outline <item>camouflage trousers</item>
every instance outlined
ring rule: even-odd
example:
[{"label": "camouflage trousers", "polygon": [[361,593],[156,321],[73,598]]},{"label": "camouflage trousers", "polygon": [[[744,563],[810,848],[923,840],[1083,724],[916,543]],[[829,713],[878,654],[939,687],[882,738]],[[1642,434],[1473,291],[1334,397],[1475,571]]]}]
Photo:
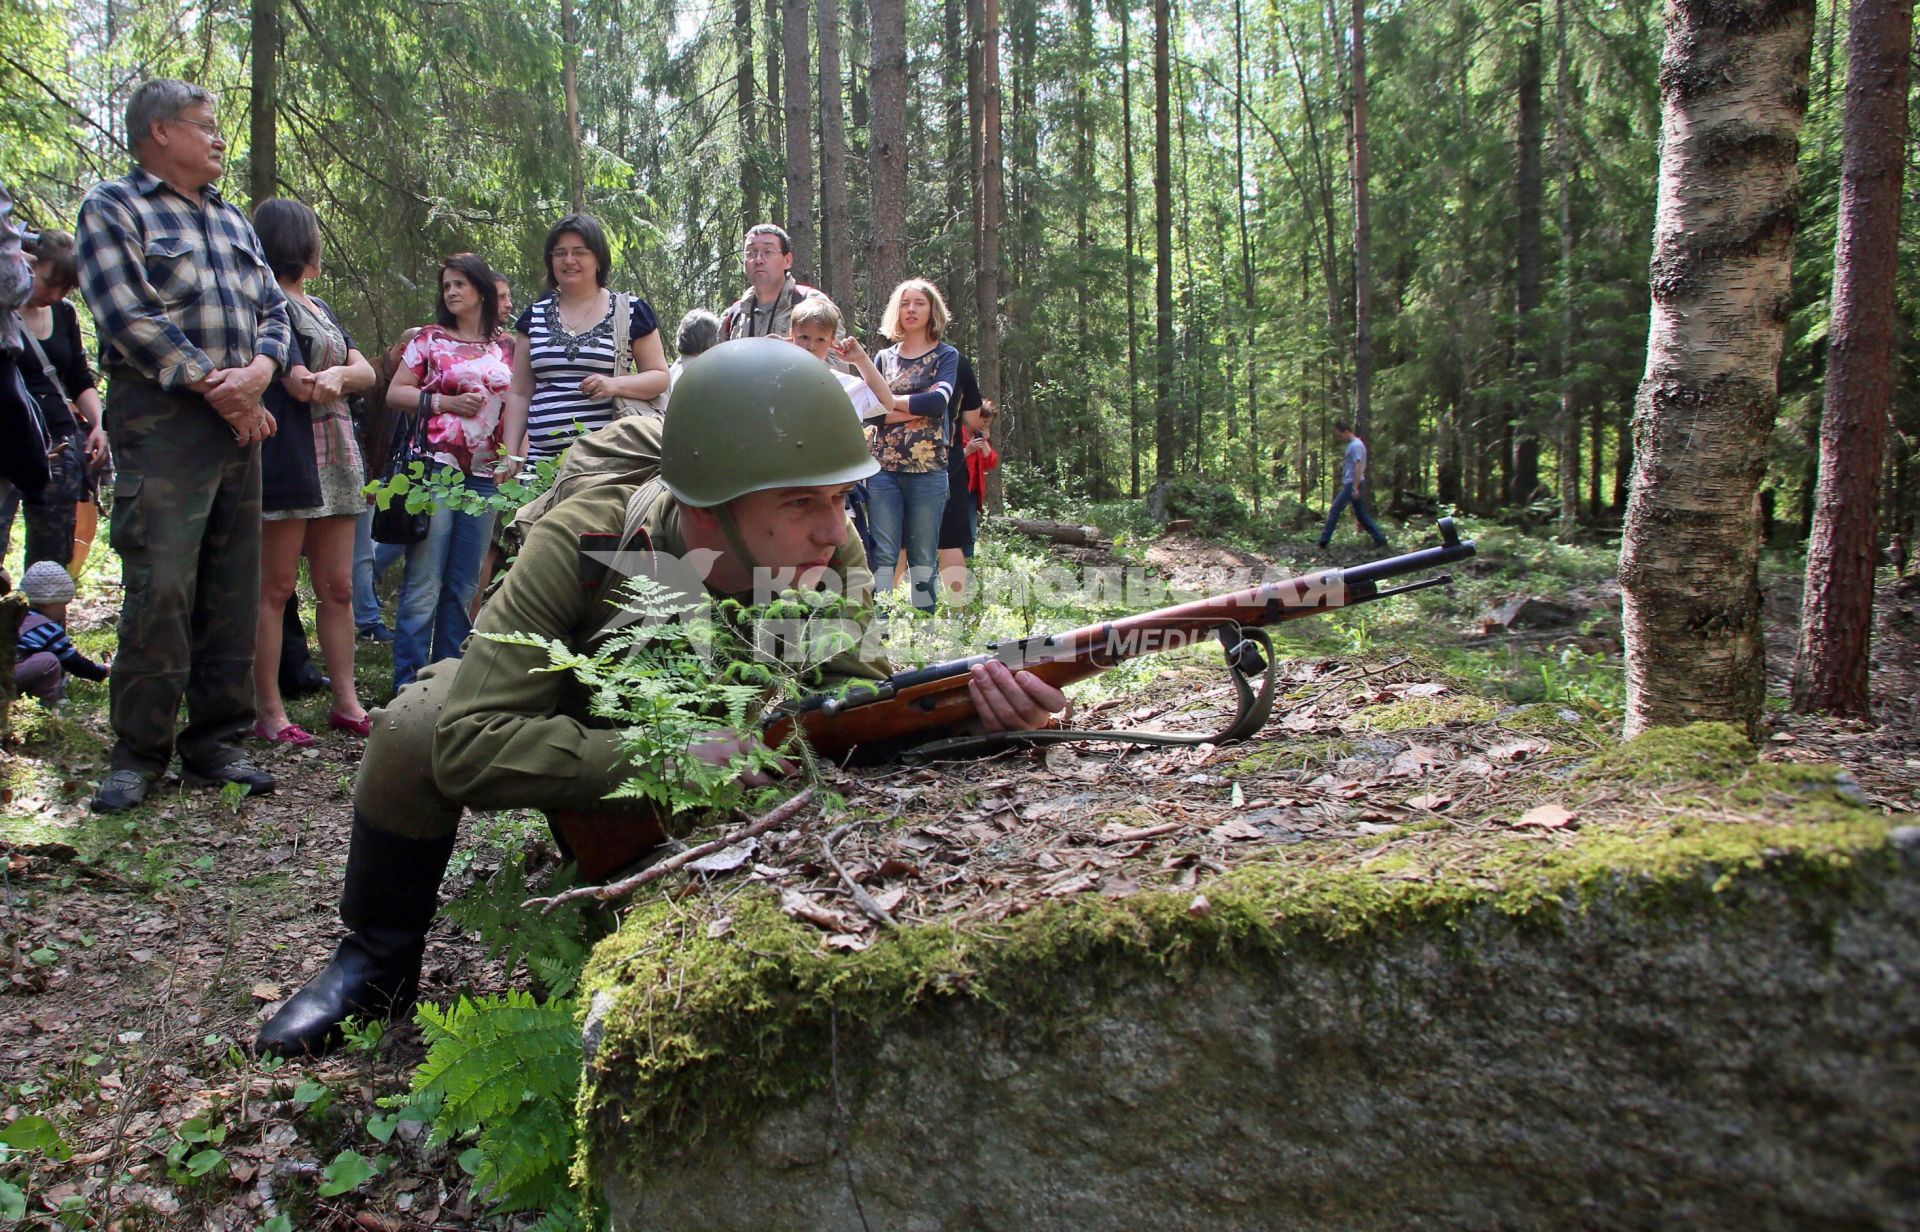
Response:
[{"label": "camouflage trousers", "polygon": [[[261,487],[260,449],[238,446],[227,423],[198,395],[165,391],[135,374],[113,368],[105,419],[117,467],[109,541],[122,560],[125,589],[110,687],[112,725],[116,738],[110,766],[155,776],[165,772],[176,746],[184,764],[199,769],[218,768],[240,755],[239,743],[254,721],[254,643],[260,591]],[[174,730],[183,696],[189,720],[176,739]]]}]

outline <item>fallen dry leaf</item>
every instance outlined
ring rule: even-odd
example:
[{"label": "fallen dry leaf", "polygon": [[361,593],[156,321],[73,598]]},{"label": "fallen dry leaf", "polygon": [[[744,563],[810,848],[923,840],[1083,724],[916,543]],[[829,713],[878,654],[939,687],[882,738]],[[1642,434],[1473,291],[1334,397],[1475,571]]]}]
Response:
[{"label": "fallen dry leaf", "polygon": [[264,982],[254,984],[250,990],[251,996],[256,1000],[263,1002],[269,1002],[281,999],[282,991],[278,985]]},{"label": "fallen dry leaf", "polygon": [[1413,743],[1409,748],[1397,755],[1388,767],[1388,777],[1417,777],[1423,775],[1431,768],[1442,764],[1449,759],[1439,750],[1432,747]]},{"label": "fallen dry leaf", "polygon": [[1499,744],[1488,750],[1485,756],[1496,761],[1522,761],[1531,756],[1542,755],[1551,752],[1551,744],[1542,740],[1530,738]]},{"label": "fallen dry leaf", "polygon": [[1204,918],[1211,915],[1212,907],[1208,898],[1203,894],[1196,894],[1189,904],[1187,911],[1189,915],[1198,918]]},{"label": "fallen dry leaf", "polygon": [[1437,811],[1446,807],[1452,802],[1452,795],[1445,793],[1429,793],[1410,798],[1406,803],[1407,807],[1415,810]]},{"label": "fallen dry leaf", "polygon": [[782,892],[781,910],[790,917],[832,933],[849,933],[857,931],[854,923],[842,914],[819,903],[797,890],[787,889]]},{"label": "fallen dry leaf", "polygon": [[1217,842],[1230,842],[1244,840],[1257,840],[1265,836],[1257,825],[1245,819],[1234,819],[1226,822],[1210,831],[1208,837]]},{"label": "fallen dry leaf", "polygon": [[845,933],[837,933],[823,939],[822,945],[825,949],[842,952],[858,952],[868,948],[870,942],[857,934]]},{"label": "fallen dry leaf", "polygon": [[1559,804],[1543,804],[1529,810],[1512,824],[1516,827],[1535,827],[1551,829],[1561,828],[1575,820],[1576,814]]}]

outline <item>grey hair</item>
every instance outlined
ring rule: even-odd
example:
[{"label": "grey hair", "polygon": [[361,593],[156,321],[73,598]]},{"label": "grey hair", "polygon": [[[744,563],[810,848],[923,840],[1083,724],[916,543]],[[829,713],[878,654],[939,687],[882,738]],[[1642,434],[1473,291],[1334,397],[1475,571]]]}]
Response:
[{"label": "grey hair", "polygon": [[188,107],[196,103],[215,104],[214,96],[204,87],[180,80],[163,78],[144,81],[134,92],[127,106],[125,120],[130,150],[137,156],[150,137],[152,123],[176,118]]},{"label": "grey hair", "polygon": [[721,320],[712,312],[701,309],[694,309],[686,314],[679,325],[676,342],[676,350],[680,358],[687,359],[703,353],[718,343],[721,326]]}]

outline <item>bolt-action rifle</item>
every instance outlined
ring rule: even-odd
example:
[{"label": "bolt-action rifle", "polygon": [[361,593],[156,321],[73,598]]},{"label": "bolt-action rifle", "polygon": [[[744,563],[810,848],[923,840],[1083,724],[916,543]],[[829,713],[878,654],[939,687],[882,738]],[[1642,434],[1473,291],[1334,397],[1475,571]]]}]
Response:
[{"label": "bolt-action rifle", "polygon": [[[1168,745],[1229,742],[1250,737],[1266,724],[1274,702],[1275,664],[1269,626],[1451,583],[1451,574],[1439,574],[1390,588],[1381,583],[1465,560],[1475,554],[1475,544],[1461,539],[1451,518],[1438,521],[1443,544],[1349,568],[1333,568],[1059,633],[987,645],[984,653],[897,673],[884,681],[830,695],[811,695],[774,709],[762,725],[763,739],[776,749],[797,734],[818,757],[869,764],[892,759],[967,755],[1011,744],[1097,739]],[[1096,675],[1130,658],[1188,647],[1209,640],[1219,641],[1239,701],[1233,722],[1218,732],[1203,734],[1062,729],[971,735],[976,715],[967,684],[973,667],[994,658],[1060,687]],[[635,861],[661,839],[659,827],[596,812],[555,810],[548,815],[587,879],[602,880]]]}]

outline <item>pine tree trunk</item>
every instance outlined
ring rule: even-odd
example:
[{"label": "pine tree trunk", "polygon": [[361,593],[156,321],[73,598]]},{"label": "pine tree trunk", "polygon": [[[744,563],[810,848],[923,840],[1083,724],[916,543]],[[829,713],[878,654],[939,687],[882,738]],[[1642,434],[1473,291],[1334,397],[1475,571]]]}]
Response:
[{"label": "pine tree trunk", "polygon": [[1513,349],[1512,375],[1517,392],[1511,415],[1511,460],[1507,501],[1517,506],[1530,502],[1539,486],[1540,442],[1534,407],[1539,324],[1535,316],[1542,302],[1543,230],[1543,177],[1542,56],[1539,0],[1527,0],[1517,82],[1515,281],[1516,332]]},{"label": "pine tree trunk", "polygon": [[787,221],[786,226],[793,243],[795,276],[810,282],[819,278],[812,213],[814,194],[814,169],[810,125],[813,110],[809,68],[809,21],[807,0],[782,0],[782,26],[784,46]]},{"label": "pine tree trunk", "polygon": [[1170,0],[1153,0],[1154,42],[1154,168],[1156,272],[1156,349],[1155,356],[1156,422],[1156,479],[1163,481],[1173,478],[1177,462],[1177,408],[1174,397],[1174,351],[1170,85]]},{"label": "pine tree trunk", "polygon": [[[977,314],[979,333],[977,374],[983,397],[1002,402],[1002,414],[1023,412],[1028,408],[1007,408],[1002,397],[1000,350],[1001,238],[1004,213],[1000,47],[1000,0],[974,0],[982,5],[979,43],[982,108],[981,137],[982,164],[978,188],[981,237],[978,252]],[[993,513],[1004,512],[1001,467],[988,472],[988,499]]]},{"label": "pine tree trunk", "polygon": [[1256,332],[1259,318],[1251,243],[1247,218],[1245,142],[1245,67],[1244,0],[1234,0],[1235,103],[1234,108],[1235,152],[1235,199],[1240,254],[1247,407],[1248,480],[1253,512],[1256,518],[1261,514],[1261,486],[1258,417],[1258,383],[1256,357]]},{"label": "pine tree trunk", "polygon": [[871,62],[871,139],[869,148],[871,233],[867,256],[872,268],[868,290],[868,319],[877,322],[894,287],[906,277],[906,197],[907,193],[905,0],[869,0],[872,45]]},{"label": "pine tree trunk", "polygon": [[781,0],[766,0],[765,13],[767,28],[763,47],[766,106],[764,110],[764,147],[767,157],[762,173],[768,176],[769,215],[775,223],[789,229],[784,192],[775,177],[784,178],[779,171],[786,166],[785,141],[785,108],[783,86]]},{"label": "pine tree trunk", "polygon": [[[972,90],[961,0],[943,0],[944,70],[943,119],[947,141],[945,157],[947,200],[945,263],[941,286],[949,301],[961,309],[957,337],[962,339],[978,337],[969,306],[973,303],[970,251],[972,242],[969,191],[977,160],[971,156],[970,143],[972,133],[968,109]],[[965,349],[971,354],[977,348],[969,344]]]},{"label": "pine tree trunk", "polygon": [[736,123],[739,145],[739,174],[742,199],[742,231],[765,220],[756,155],[758,142],[753,59],[753,0],[734,0],[736,72]]},{"label": "pine tree trunk", "polygon": [[1843,127],[1843,162],[1814,523],[1808,549],[1800,646],[1793,687],[1794,710],[1870,717],[1869,650],[1878,544],[1878,492],[1894,376],[1895,294],[1913,32],[1913,0],[1852,0]]},{"label": "pine tree trunk", "polygon": [[254,206],[277,195],[277,132],[276,128],[279,33],[278,24],[279,0],[253,0],[252,8],[249,173],[250,195]]},{"label": "pine tree trunk", "polygon": [[1560,296],[1558,366],[1560,414],[1559,486],[1560,490],[1560,538],[1569,543],[1578,529],[1580,509],[1580,446],[1583,418],[1576,400],[1573,293],[1573,227],[1572,214],[1573,152],[1567,111],[1570,95],[1566,0],[1556,0],[1556,78],[1554,126],[1559,224],[1559,284]]},{"label": "pine tree trunk", "polygon": [[1647,367],[1637,398],[1634,429],[1635,471],[1627,512],[1620,571],[1628,684],[1626,733],[1711,719],[1756,731],[1765,690],[1761,595],[1756,581],[1761,527],[1756,495],[1776,408],[1795,232],[1798,138],[1805,111],[1813,0],[1669,0],[1662,69],[1663,143],[1651,275],[1652,302]]},{"label": "pine tree trunk", "polygon": [[1122,79],[1122,152],[1124,191],[1124,278],[1127,313],[1127,394],[1130,454],[1130,496],[1134,499],[1141,497],[1142,447],[1138,401],[1138,337],[1136,238],[1137,230],[1137,196],[1134,164],[1133,105],[1131,90],[1130,0],[1120,0]]},{"label": "pine tree trunk", "polygon": [[[818,0],[818,54],[819,58],[821,178],[820,274],[823,288],[845,315],[854,311],[848,191],[846,143],[842,88],[838,0]],[[850,332],[856,332],[852,321],[847,322]]]},{"label": "pine tree trunk", "polygon": [[1354,317],[1354,433],[1371,444],[1372,295],[1371,240],[1369,197],[1369,142],[1367,128],[1368,95],[1365,52],[1365,0],[1352,0],[1351,18],[1352,148],[1350,175],[1353,205]]}]

